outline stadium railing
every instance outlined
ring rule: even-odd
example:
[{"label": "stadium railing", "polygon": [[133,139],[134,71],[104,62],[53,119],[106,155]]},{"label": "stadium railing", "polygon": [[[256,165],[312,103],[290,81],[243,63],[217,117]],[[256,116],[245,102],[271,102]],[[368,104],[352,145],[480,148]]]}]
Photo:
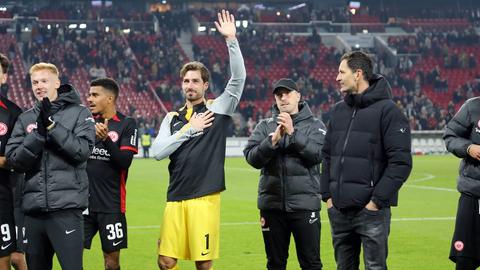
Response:
[{"label": "stadium railing", "polygon": [[[447,153],[444,142],[442,138],[443,132],[442,130],[430,130],[428,131],[412,131],[412,154],[418,155],[441,154],[445,154]],[[226,157],[243,157],[243,150],[248,142],[248,137],[228,137],[226,144]],[[134,157],[143,157],[143,149],[139,148],[139,153]]]},{"label": "stadium railing", "polygon": [[444,130],[426,130],[424,131],[412,131],[412,153],[421,155],[426,154],[443,154],[447,153],[444,141],[442,138]]}]

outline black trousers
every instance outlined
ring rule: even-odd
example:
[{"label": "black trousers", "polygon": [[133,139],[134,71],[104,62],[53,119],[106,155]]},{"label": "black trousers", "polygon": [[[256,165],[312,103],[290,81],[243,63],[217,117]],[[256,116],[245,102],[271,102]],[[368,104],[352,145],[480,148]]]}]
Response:
[{"label": "black trousers", "polygon": [[459,199],[457,211],[455,228],[452,240],[450,254],[450,259],[454,262],[456,262],[456,269],[466,270],[477,269],[480,265],[480,198],[467,195],[462,193]]},{"label": "black trousers", "polygon": [[63,270],[79,270],[83,269],[83,245],[84,231],[82,211],[77,209],[59,210],[58,211],[25,216],[26,238],[27,236],[26,255],[27,265],[29,270],[48,270],[52,269],[52,261],[55,252]]},{"label": "black trousers", "polygon": [[266,210],[260,210],[262,231],[267,259],[267,269],[272,270],[282,270],[286,269],[290,239],[292,234],[295,241],[297,255],[300,266],[302,270],[318,270],[322,269],[322,265],[320,257],[320,233],[321,227],[319,211],[309,212],[289,212]]}]

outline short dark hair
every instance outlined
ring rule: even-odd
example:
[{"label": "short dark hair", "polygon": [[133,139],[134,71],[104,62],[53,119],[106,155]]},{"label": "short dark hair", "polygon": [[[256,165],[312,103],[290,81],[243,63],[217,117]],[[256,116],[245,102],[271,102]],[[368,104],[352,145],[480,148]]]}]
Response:
[{"label": "short dark hair", "polygon": [[0,53],[0,64],[2,68],[3,73],[6,74],[8,73],[9,65],[10,67],[10,62],[8,58],[3,54]]},{"label": "short dark hair", "polygon": [[373,71],[373,64],[372,60],[366,53],[359,51],[350,51],[352,52],[348,52],[343,55],[340,61],[346,60],[347,66],[354,72],[359,69],[363,71],[363,75],[365,80],[367,81],[372,77]]},{"label": "short dark hair", "polygon": [[116,100],[119,94],[119,88],[118,84],[114,79],[104,77],[106,78],[98,78],[92,81],[91,81],[90,85],[91,87],[96,86],[100,86],[114,94]]}]

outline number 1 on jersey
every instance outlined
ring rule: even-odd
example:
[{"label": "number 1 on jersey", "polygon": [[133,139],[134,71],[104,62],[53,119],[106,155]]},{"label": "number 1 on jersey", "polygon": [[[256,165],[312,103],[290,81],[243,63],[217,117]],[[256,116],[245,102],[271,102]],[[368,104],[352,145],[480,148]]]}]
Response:
[{"label": "number 1 on jersey", "polygon": [[209,234],[207,234],[205,235],[206,245],[206,250],[210,249],[209,248]]}]

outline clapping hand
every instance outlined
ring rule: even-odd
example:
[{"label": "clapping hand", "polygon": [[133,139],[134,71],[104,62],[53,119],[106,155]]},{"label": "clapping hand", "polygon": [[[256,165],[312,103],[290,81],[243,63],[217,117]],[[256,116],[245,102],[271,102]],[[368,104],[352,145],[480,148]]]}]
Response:
[{"label": "clapping hand", "polygon": [[292,135],[294,131],[293,122],[292,118],[291,118],[290,114],[286,113],[287,112],[283,112],[279,114],[277,118],[278,124],[283,127],[283,131],[289,135]]},{"label": "clapping hand", "polygon": [[284,134],[284,129],[282,125],[278,125],[275,131],[275,132],[269,134],[272,138],[271,137],[272,143],[272,145],[275,146]]},{"label": "clapping hand", "polygon": [[108,119],[106,119],[105,118],[104,123],[96,123],[95,126],[96,135],[97,139],[104,141],[107,139],[109,130],[108,127]]},{"label": "clapping hand", "polygon": [[48,97],[44,97],[40,105],[40,112],[38,116],[36,121],[37,125],[37,131],[41,136],[45,136],[47,132],[47,127],[51,125],[53,123],[50,119],[51,115],[51,108],[52,106],[50,101]]}]

